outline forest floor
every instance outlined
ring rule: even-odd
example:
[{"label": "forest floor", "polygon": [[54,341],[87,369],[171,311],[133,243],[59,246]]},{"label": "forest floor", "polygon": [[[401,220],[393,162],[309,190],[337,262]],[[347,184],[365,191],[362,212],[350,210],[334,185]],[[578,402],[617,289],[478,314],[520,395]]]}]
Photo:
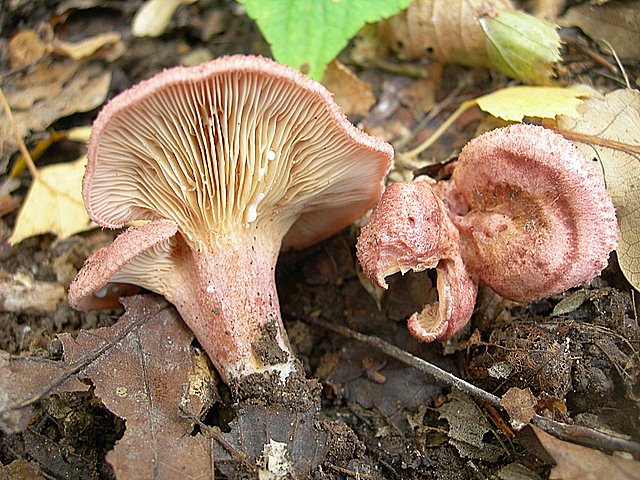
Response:
[{"label": "forest floor", "polygon": [[[638,382],[640,338],[634,292],[622,275],[613,254],[608,268],[590,285],[528,305],[514,304],[481,287],[473,321],[459,334],[444,343],[420,344],[407,333],[406,318],[436,297],[430,272],[391,276],[389,290],[383,294],[371,288],[358,269],[354,247],[359,226],[351,226],[334,237],[304,251],[283,253],[278,263],[277,281],[282,313],[291,343],[309,378],[317,380],[320,399],[317,409],[305,415],[268,411],[257,405],[232,405],[225,387],[209,369],[210,391],[201,411],[191,419],[192,438],[205,437],[219,446],[209,447],[217,478],[252,478],[261,467],[263,478],[302,477],[305,469],[312,478],[409,479],[547,479],[554,464],[552,451],[564,451],[578,463],[606,462],[592,452],[598,449],[633,457],[640,438],[640,411]],[[44,36],[53,23],[56,37],[71,41],[108,31],[119,32],[121,39],[104,48],[103,56],[71,62],[76,72],[84,72],[84,82],[57,84],[55,95],[68,103],[96,88],[104,71],[110,75],[107,98],[169,66],[195,63],[230,53],[270,54],[255,24],[232,2],[199,2],[179,9],[166,34],[156,38],[136,38],[129,33],[132,17],[140,3],[93,0],[78,8],[68,1],[7,2],[0,17],[0,82],[7,86],[17,74],[8,66],[8,38],[30,28]],[[114,239],[115,232],[95,229],[60,240],[49,234],[28,238],[13,246],[7,241],[16,221],[17,209],[0,218],[0,279],[4,307],[0,315],[0,347],[7,355],[57,361],[65,359],[68,343],[80,333],[114,326],[124,311],[83,313],[72,309],[62,295],[90,252]],[[113,467],[106,457],[133,423],[111,412],[99,393],[101,386],[87,374],[83,389],[74,387],[34,399],[27,428],[0,437],[0,479],[64,478],[115,479]],[[366,115],[350,115],[351,120],[394,144],[398,150],[419,144],[463,101],[507,85],[509,80],[484,70],[419,63],[383,69],[392,57],[376,66],[358,64],[348,49],[340,58],[370,85],[377,102]],[[516,430],[501,408],[454,389],[370,345],[347,337],[325,324],[339,325],[389,342],[500,398],[508,392],[526,392],[538,418],[537,425]],[[482,118],[476,109],[460,118],[428,153],[439,162],[451,158],[476,132]],[[58,112],[28,138],[30,147],[44,138],[44,130],[62,131],[92,123],[102,102],[82,114],[80,106],[72,113],[57,105]],[[291,433],[290,460],[298,465],[278,477],[263,447],[282,431]],[[84,145],[66,139],[51,146],[38,162],[38,167],[74,160],[83,154]],[[592,66],[565,72],[593,85],[606,85],[598,69]],[[17,198],[23,197],[32,181],[28,171],[18,176]],[[161,312],[173,310],[154,296],[141,300]],[[427,165],[418,163],[394,171],[399,178]],[[197,341],[187,338],[192,358],[199,358]],[[563,439],[553,444],[537,427]],[[528,403],[520,397],[515,403],[524,408]],[[590,447],[572,451],[576,443]],[[414,77],[417,68],[427,76]],[[258,436],[255,446],[247,437]]]}]

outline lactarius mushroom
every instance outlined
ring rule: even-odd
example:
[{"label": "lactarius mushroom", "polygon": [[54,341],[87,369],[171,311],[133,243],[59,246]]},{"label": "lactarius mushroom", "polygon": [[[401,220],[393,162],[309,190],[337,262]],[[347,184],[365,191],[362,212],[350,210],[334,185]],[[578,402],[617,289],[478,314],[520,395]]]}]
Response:
[{"label": "lactarius mushroom", "polygon": [[440,302],[424,307],[421,312],[414,313],[408,320],[408,327],[413,336],[422,341],[433,341],[448,338],[467,323],[473,312],[478,285],[467,272],[461,256],[459,232],[450,219],[443,203],[427,181],[394,183],[388,187],[366,226],[362,229],[357,244],[357,254],[365,274],[381,288],[389,288],[384,278],[398,272],[405,273],[410,270],[417,272],[435,268],[437,272],[437,288]]},{"label": "lactarius mushroom", "polygon": [[[410,320],[410,329],[416,338],[425,341],[448,338],[468,322],[474,307],[469,308],[469,296],[474,295],[477,282],[482,281],[507,299],[523,303],[546,297],[590,281],[606,267],[609,254],[617,244],[617,225],[614,207],[603,183],[571,143],[562,136],[542,127],[519,124],[489,132],[471,141],[463,148],[450,180],[438,182],[433,189],[426,182],[402,184],[388,188],[358,240],[358,257],[366,274],[383,287],[385,276],[399,270],[421,270],[432,267],[437,268],[439,303],[459,305],[448,310],[440,308],[438,322],[421,322],[424,328],[432,326],[433,336],[426,331],[416,334],[414,315]],[[441,275],[445,268],[449,268],[449,274]],[[423,190],[419,196],[413,192]]]},{"label": "lactarius mushroom", "polygon": [[355,128],[338,109],[326,88],[293,70],[264,58],[252,56],[229,56],[192,68],[177,67],[163,72],[114,98],[102,111],[96,120],[89,146],[89,160],[83,186],[84,202],[93,221],[106,227],[119,228],[134,220],[150,220],[150,224],[122,233],[113,244],[91,256],[71,286],[68,301],[77,308],[91,308],[96,293],[103,296],[108,281],[135,284],[161,294],[173,303],[225,380],[233,386],[256,383],[254,374],[276,375],[282,382],[301,368],[291,352],[281,318],[274,277],[276,261],[281,248],[303,248],[328,237],[354,221],[378,201],[393,152],[390,145]]},{"label": "lactarius mushroom", "polygon": [[451,179],[453,189],[463,197],[464,203],[456,201],[457,211],[452,211],[452,219],[461,232],[465,261],[479,279],[505,298],[524,303],[553,295],[592,280],[607,266],[609,254],[617,246],[617,221],[613,203],[602,181],[572,143],[559,134],[539,126],[517,124],[489,132],[474,139],[463,148]]}]

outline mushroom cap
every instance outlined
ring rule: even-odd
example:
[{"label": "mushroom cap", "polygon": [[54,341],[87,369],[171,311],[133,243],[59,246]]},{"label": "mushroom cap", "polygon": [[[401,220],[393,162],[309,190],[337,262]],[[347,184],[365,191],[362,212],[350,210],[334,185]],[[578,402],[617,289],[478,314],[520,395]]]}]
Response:
[{"label": "mushroom cap", "polygon": [[410,270],[418,272],[435,267],[443,256],[447,255],[457,240],[457,234],[447,229],[447,215],[440,200],[427,182],[399,182],[388,186],[367,224],[362,228],[357,241],[357,256],[365,274],[381,288],[388,289],[385,278],[398,272],[405,273]]},{"label": "mushroom cap", "polygon": [[[460,230],[466,264],[481,280],[505,298],[523,303],[553,295],[591,280],[607,266],[609,253],[617,246],[617,226],[615,209],[602,181],[572,143],[549,129],[533,125],[517,124],[489,132],[472,140],[463,148],[452,176],[453,188],[465,199],[467,211],[454,211],[453,220]],[[446,202],[450,207],[458,201]]]},{"label": "mushroom cap", "polygon": [[174,266],[169,257],[171,240],[177,232],[177,223],[167,220],[159,220],[144,225],[138,228],[131,228],[123,232],[108,246],[98,249],[89,256],[84,265],[69,287],[68,300],[72,307],[81,310],[93,310],[118,307],[118,298],[135,293],[134,284],[158,292],[164,289],[157,283],[165,281],[162,271],[172,271]]},{"label": "mushroom cap", "polygon": [[424,307],[421,312],[414,313],[408,320],[409,331],[418,340],[428,342],[447,339],[467,324],[473,312],[477,291],[477,283],[467,271],[461,255],[458,231],[451,221],[443,203],[427,181],[394,183],[387,188],[366,226],[362,228],[357,244],[357,256],[365,274],[382,288],[387,288],[385,277],[399,271],[403,273],[410,270],[421,271],[436,267],[437,278],[438,302]]},{"label": "mushroom cap", "polygon": [[237,55],[220,58],[195,67],[178,67],[166,70],[118,95],[98,115],[89,144],[89,159],[83,186],[85,204],[91,218],[99,224],[111,228],[118,228],[133,220],[171,219],[177,223],[187,242],[199,251],[215,244],[218,237],[231,235],[239,229],[254,229],[267,232],[278,242],[285,236],[283,247],[302,248],[330,236],[357,219],[379,199],[393,154],[391,145],[354,127],[342,113],[323,86],[292,69],[262,57]]}]

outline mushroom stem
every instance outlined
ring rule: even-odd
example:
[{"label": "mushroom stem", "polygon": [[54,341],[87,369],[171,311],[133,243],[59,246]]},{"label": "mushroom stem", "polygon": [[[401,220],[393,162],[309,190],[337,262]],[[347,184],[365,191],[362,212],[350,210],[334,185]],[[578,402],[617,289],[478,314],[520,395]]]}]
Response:
[{"label": "mushroom stem", "polygon": [[193,251],[179,234],[174,257],[179,260],[178,269],[182,272],[174,286],[164,293],[176,307],[184,320],[193,332],[226,382],[231,385],[243,377],[256,373],[275,372],[283,384],[291,372],[299,368],[291,351],[281,318],[274,276],[278,250],[257,239],[240,237],[219,241],[216,246],[204,251]]}]

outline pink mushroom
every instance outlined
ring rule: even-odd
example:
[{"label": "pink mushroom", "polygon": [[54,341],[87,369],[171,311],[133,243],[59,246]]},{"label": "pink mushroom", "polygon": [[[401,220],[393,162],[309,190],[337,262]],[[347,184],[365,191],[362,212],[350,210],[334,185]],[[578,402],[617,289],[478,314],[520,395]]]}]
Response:
[{"label": "pink mushroom", "polygon": [[265,58],[250,56],[229,56],[192,68],[177,67],[163,72],[114,98],[102,111],[94,125],[83,189],[84,201],[91,218],[104,227],[119,228],[134,220],[150,220],[144,227],[125,231],[109,246],[91,255],[69,289],[69,302],[76,308],[88,309],[105,304],[106,288],[114,282],[138,285],[165,296],[179,311],[225,380],[236,390],[257,384],[256,374],[273,376],[283,383],[303,374],[290,349],[280,314],[274,276],[275,266],[280,248],[303,248],[332,235],[355,220],[378,201],[393,153],[391,146],[355,128],[340,111],[325,88],[293,70]]},{"label": "pink mushroom", "polygon": [[428,342],[447,338],[465,325],[473,312],[478,285],[471,277],[464,265],[461,254],[459,232],[450,220],[444,204],[436,195],[430,184],[425,181],[395,183],[388,187],[366,226],[362,229],[357,244],[357,254],[365,274],[381,288],[389,288],[384,278],[398,272],[405,273],[410,270],[418,272],[436,267],[439,302],[425,306],[421,312],[414,313],[408,320],[408,327],[413,336],[422,341]]},{"label": "pink mushroom", "polygon": [[[472,140],[463,148],[450,180],[438,182],[432,191],[428,183],[406,183],[388,188],[358,241],[358,257],[365,271],[375,282],[384,287],[384,277],[397,271],[437,268],[440,314],[438,322],[421,322],[422,327],[432,326],[432,333],[416,330],[416,314],[409,319],[411,332],[422,341],[448,338],[468,322],[472,313],[477,281],[484,282],[505,298],[519,302],[527,302],[553,295],[591,280],[607,265],[609,253],[617,246],[617,225],[614,207],[603,183],[571,143],[562,136],[542,127],[519,124],[492,131]],[[442,303],[458,305],[447,312]],[[428,306],[426,311],[432,312],[434,307]]]},{"label": "pink mushroom", "polygon": [[469,142],[462,150],[452,176],[450,190],[454,190],[465,200],[452,202],[452,220],[461,232],[465,261],[479,279],[505,298],[524,303],[553,295],[592,280],[607,266],[609,254],[617,246],[617,222],[614,206],[604,184],[573,144],[562,136],[548,129],[533,125],[517,124],[489,132]]}]

